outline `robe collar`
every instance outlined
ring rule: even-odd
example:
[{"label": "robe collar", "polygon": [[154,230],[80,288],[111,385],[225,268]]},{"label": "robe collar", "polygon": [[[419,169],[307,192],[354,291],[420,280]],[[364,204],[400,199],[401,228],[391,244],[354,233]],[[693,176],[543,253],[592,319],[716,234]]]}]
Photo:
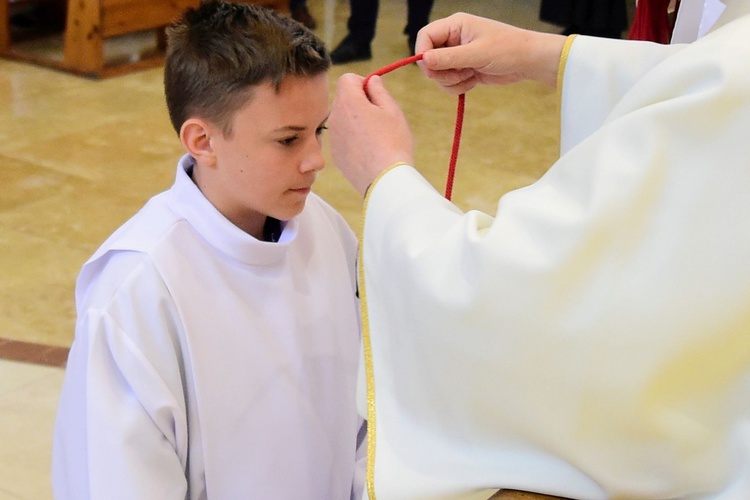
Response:
[{"label": "robe collar", "polygon": [[203,194],[191,179],[189,173],[194,165],[194,158],[186,154],[178,163],[175,182],[169,192],[169,204],[171,209],[189,221],[192,227],[211,245],[226,255],[246,264],[260,266],[277,264],[288,254],[291,243],[297,238],[299,224],[298,217],[281,224],[281,232],[276,243],[261,241],[241,230],[219,212]]}]

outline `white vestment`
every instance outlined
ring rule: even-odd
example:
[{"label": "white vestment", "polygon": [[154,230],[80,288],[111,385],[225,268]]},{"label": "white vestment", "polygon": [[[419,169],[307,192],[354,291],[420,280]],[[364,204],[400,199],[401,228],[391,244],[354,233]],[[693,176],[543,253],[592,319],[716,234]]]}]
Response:
[{"label": "white vestment", "polygon": [[397,166],[380,177],[368,192],[362,238],[360,280],[368,387],[359,400],[368,404],[372,469],[368,470],[368,496],[383,499],[487,498],[496,488],[518,489],[580,499],[637,498],[750,499],[750,17],[745,14],[690,45],[664,46],[650,43],[576,37],[569,49],[562,82],[561,157],[537,183],[501,197],[495,217],[474,211],[462,214],[410,166]]},{"label": "white vestment", "polygon": [[312,193],[301,215],[287,222],[277,243],[258,241],[232,224],[212,206],[187,175],[193,158],[182,158],[173,188],[151,199],[139,213],[112,235],[83,267],[76,288],[78,321],[60,402],[54,441],[53,480],[56,499],[206,499],[215,500],[260,499],[348,499],[361,495],[365,455],[356,449],[361,422],[356,406],[356,382],[360,348],[358,305],[355,280],[356,238],[342,217]]}]

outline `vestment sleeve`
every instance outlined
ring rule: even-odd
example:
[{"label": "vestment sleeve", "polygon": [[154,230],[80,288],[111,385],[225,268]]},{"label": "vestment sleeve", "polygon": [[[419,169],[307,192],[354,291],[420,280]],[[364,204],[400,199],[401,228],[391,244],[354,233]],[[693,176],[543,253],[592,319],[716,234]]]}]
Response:
[{"label": "vestment sleeve", "polygon": [[[750,73],[743,61],[750,60],[747,34],[749,19],[732,31],[710,35],[689,47],[653,48],[658,54],[639,63],[613,56],[620,44],[581,38],[574,42],[565,77],[569,120],[573,138],[560,158],[537,183],[502,196],[495,215],[457,209],[410,166],[397,166],[380,177],[367,193],[362,241],[360,294],[364,305],[363,328],[369,349],[375,440],[374,481],[382,498],[436,498],[470,492],[483,485],[529,490],[573,498],[670,498],[690,492],[719,491],[731,482],[746,484],[750,462],[750,436],[746,430],[749,401],[750,329],[750,228],[743,214],[749,214],[750,146],[745,130],[750,130]],[[575,115],[593,113],[590,120]]]},{"label": "vestment sleeve", "polygon": [[[142,288],[128,292],[121,290],[105,307],[87,308],[80,312],[74,343],[71,350],[56,423],[53,458],[53,483],[56,499],[125,499],[144,498],[184,499],[186,495],[187,434],[185,408],[179,378],[169,377],[170,373],[180,373],[174,346],[159,341],[170,326],[169,303],[150,291]],[[151,338],[145,349],[134,342],[134,337]]]},{"label": "vestment sleeve", "polygon": [[563,68],[561,95],[561,155],[565,153],[604,124],[607,118],[623,97],[644,74],[650,71],[671,55],[681,50],[685,46],[672,46],[646,42],[606,39],[577,35],[572,43]]}]

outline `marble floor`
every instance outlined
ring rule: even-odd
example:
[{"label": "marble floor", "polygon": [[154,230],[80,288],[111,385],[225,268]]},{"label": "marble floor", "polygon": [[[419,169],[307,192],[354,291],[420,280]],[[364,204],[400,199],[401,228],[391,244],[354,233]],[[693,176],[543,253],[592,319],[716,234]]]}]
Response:
[{"label": "marble floor", "polygon": [[[151,196],[170,186],[175,163],[182,149],[170,126],[163,100],[160,67],[103,80],[90,80],[46,68],[0,59],[0,283],[0,499],[40,500],[52,497],[49,475],[51,433],[67,348],[71,344],[74,321],[73,287],[80,267],[97,246]],[[508,87],[476,89],[467,95],[465,123],[452,199],[462,208],[493,212],[500,194],[533,182],[552,164],[558,151],[556,92],[534,84],[520,84]],[[439,90],[412,65],[386,76],[386,85],[402,105],[416,137],[416,165],[439,190],[444,188],[454,126],[456,98]],[[373,60],[334,67],[331,73],[331,88],[344,71],[365,74],[409,55],[403,32],[406,16],[406,1],[382,0]],[[432,20],[461,10],[544,31],[558,30],[537,20],[539,0],[435,0]],[[316,184],[316,191],[330,201],[356,229],[359,223],[361,199],[330,163]],[[310,9],[319,22],[318,33],[331,48],[344,36],[349,4],[344,0],[309,0]]]}]

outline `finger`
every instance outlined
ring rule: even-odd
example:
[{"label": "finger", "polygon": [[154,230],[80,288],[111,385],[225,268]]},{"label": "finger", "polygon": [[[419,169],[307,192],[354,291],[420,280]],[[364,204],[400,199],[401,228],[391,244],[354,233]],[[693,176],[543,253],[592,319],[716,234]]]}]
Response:
[{"label": "finger", "polygon": [[465,24],[473,17],[464,13],[457,13],[448,17],[434,21],[421,29],[418,34],[415,46],[415,53],[422,53],[434,48],[456,46],[462,44],[462,33],[466,27]]},{"label": "finger", "polygon": [[394,100],[383,84],[383,81],[381,77],[377,75],[373,75],[368,82],[368,86],[366,90],[371,102],[375,105],[382,108],[390,106],[394,104]]},{"label": "finger", "polygon": [[419,30],[415,44],[415,53],[422,53],[434,48],[441,47],[445,44],[449,37],[450,32],[450,28],[445,19],[441,19],[431,23]]},{"label": "finger", "polygon": [[424,27],[418,31],[417,37],[415,43],[415,54],[421,54],[435,47],[431,39],[427,34],[426,29],[428,28]]},{"label": "finger", "polygon": [[452,70],[457,70],[469,68],[475,69],[483,66],[486,55],[472,47],[471,42],[465,45],[428,50],[423,55],[422,62],[425,68],[433,71]]},{"label": "finger", "polygon": [[337,84],[337,94],[339,91],[350,90],[358,87],[361,88],[364,78],[356,74],[352,73],[345,73],[338,79]]},{"label": "finger", "polygon": [[351,103],[361,99],[367,100],[363,92],[362,83],[364,79],[360,76],[352,73],[348,73],[343,75],[338,79],[332,105],[334,109],[346,104],[341,103]]},{"label": "finger", "polygon": [[452,86],[464,81],[468,80],[475,75],[475,70],[469,69],[434,71],[430,70],[423,66],[422,65],[423,72],[427,78],[434,80],[438,85],[445,86]]},{"label": "finger", "polygon": [[472,75],[470,79],[463,80],[452,85],[444,85],[440,87],[447,92],[456,95],[464,94],[475,87],[479,82],[476,76]]}]

